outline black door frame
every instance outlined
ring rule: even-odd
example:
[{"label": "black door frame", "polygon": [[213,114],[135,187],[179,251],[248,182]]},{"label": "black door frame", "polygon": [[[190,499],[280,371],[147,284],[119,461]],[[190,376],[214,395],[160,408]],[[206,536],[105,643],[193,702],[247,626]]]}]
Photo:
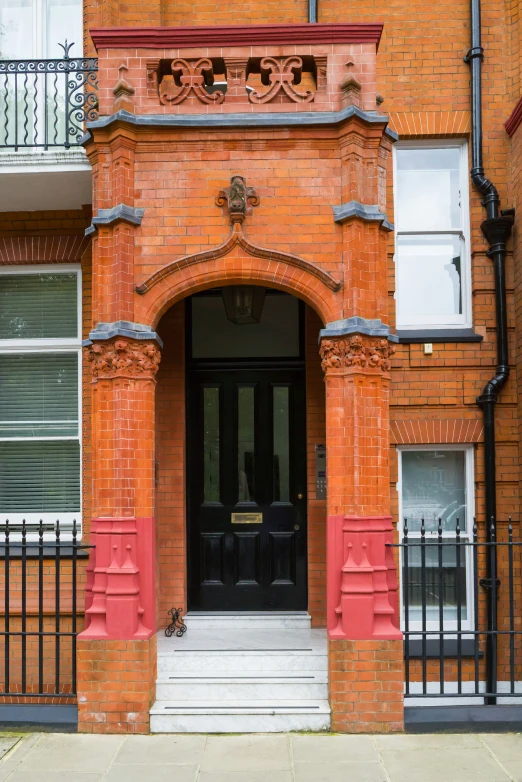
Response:
[{"label": "black door frame", "polygon": [[[299,356],[290,358],[276,358],[270,357],[259,359],[192,359],[192,310],[190,297],[185,300],[185,373],[186,449],[186,516],[187,610],[199,610],[191,606],[191,555],[192,543],[191,532],[192,502],[190,486],[195,474],[193,441],[189,442],[190,432],[190,412],[189,396],[194,378],[213,372],[262,371],[270,377],[270,372],[289,371],[293,374],[302,374],[301,380],[303,393],[302,417],[302,429],[303,463],[302,467],[305,498],[304,507],[304,524],[306,532],[303,538],[304,586],[306,609],[308,605],[308,514],[306,436],[306,403],[305,346],[305,305],[299,298]],[[217,296],[221,296],[220,289],[211,292]],[[206,291],[201,295],[208,295],[210,291]],[[277,290],[270,293],[279,293]]]}]

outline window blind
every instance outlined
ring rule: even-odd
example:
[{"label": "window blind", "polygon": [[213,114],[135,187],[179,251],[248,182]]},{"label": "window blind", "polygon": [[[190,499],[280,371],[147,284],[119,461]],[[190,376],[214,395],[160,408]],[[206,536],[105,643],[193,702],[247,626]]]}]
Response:
[{"label": "window blind", "polygon": [[78,278],[75,273],[38,273],[34,274],[0,274],[0,339],[76,338],[78,334],[78,309],[77,292]]},{"label": "window blind", "polygon": [[5,441],[0,443],[0,515],[5,517],[12,513],[30,514],[76,512],[80,511],[80,447],[78,441]]},{"label": "window blind", "polygon": [[78,353],[62,353],[40,352],[41,353],[0,354],[0,437],[37,437],[78,436]]}]

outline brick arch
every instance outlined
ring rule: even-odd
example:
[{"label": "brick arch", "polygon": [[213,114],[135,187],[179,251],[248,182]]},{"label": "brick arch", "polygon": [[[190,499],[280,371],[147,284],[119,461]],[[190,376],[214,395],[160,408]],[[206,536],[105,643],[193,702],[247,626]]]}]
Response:
[{"label": "brick arch", "polygon": [[[153,286],[136,297],[135,306],[135,321],[156,327],[163,314],[174,304],[184,298],[203,290],[222,285],[245,284],[260,284],[287,292],[305,301],[318,315],[324,324],[343,318],[342,295],[332,288],[339,287],[330,276],[323,272],[319,277],[313,263],[294,264],[275,258],[258,259],[250,256],[240,247],[236,247],[224,258],[209,258],[195,262],[181,265],[163,276],[156,280]],[[323,279],[323,275],[332,280],[331,286]]]}]

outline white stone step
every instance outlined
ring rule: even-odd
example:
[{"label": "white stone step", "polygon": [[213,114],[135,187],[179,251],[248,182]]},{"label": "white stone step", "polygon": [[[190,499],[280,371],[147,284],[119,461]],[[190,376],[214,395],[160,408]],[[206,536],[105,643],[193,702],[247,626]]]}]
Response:
[{"label": "white stone step", "polygon": [[309,630],[311,626],[311,616],[305,611],[300,612],[188,612],[183,619],[189,630],[216,630],[227,631],[231,629],[259,630],[280,629],[296,629]]},{"label": "white stone step", "polygon": [[225,674],[243,672],[253,673],[252,675],[269,672],[294,672],[302,670],[326,672],[328,668],[328,661],[326,656],[313,651],[300,651],[292,652],[284,651],[268,653],[264,651],[249,651],[239,652],[186,652],[169,655],[158,655],[157,665],[160,678],[164,678],[163,674],[191,674],[202,676],[209,673],[216,674]]},{"label": "white stone step", "polygon": [[300,731],[325,731],[330,729],[330,709],[327,700],[293,701],[250,701],[218,702],[206,700],[186,702],[156,702],[150,711],[152,733],[228,733],[232,732],[243,733]]},{"label": "white stone step", "polygon": [[328,694],[327,673],[314,671],[304,672],[291,671],[284,675],[266,673],[247,674],[243,672],[237,675],[207,675],[203,677],[179,674],[163,675],[156,681],[156,701],[186,702],[203,701],[207,699],[215,702],[226,701],[249,700],[255,701],[286,700],[294,701],[305,700],[327,700]]}]

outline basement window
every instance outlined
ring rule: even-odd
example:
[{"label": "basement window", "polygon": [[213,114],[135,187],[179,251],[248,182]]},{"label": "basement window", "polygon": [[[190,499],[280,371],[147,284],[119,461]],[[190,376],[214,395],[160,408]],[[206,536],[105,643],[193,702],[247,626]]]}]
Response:
[{"label": "basement window", "polygon": [[[408,627],[410,631],[422,628],[424,623],[427,630],[457,630],[460,620],[460,630],[473,628],[473,591],[471,546],[465,545],[472,540],[474,508],[474,482],[473,447],[441,445],[434,448],[423,446],[400,447],[399,452],[399,499],[400,519],[398,531],[402,543],[406,521],[408,529],[408,574],[405,573],[404,548],[400,548],[401,562],[402,628],[406,626],[405,607],[405,581],[407,576],[408,588]],[[443,546],[437,546],[439,518],[441,523]],[[422,518],[424,522],[425,551],[421,552]],[[461,545],[457,551],[457,522]],[[442,607],[442,629],[439,621]]]},{"label": "basement window", "polygon": [[81,508],[81,483],[80,394],[81,388],[80,269],[72,265],[9,268],[0,269],[0,535],[1,543],[7,519],[13,534],[11,540],[19,539],[21,526],[24,519],[28,527],[28,539],[37,539],[38,524],[43,521],[46,540],[54,540],[54,525],[58,519],[65,537],[70,537],[74,519],[80,536]]},{"label": "basement window", "polygon": [[397,145],[394,153],[395,209],[395,248],[397,329],[471,327],[471,305],[467,155],[467,143],[438,141],[434,142],[408,142]]}]

